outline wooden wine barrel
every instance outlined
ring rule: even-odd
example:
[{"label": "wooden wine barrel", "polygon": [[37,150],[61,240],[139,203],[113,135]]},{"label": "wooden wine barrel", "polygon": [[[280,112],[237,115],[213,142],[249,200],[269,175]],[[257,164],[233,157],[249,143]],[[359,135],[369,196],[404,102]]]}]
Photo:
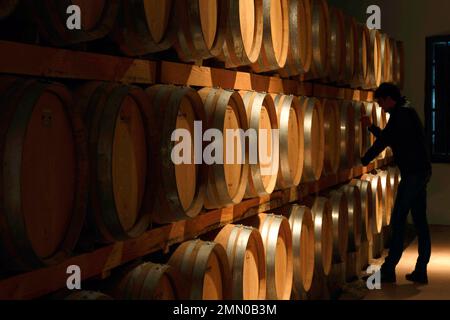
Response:
[{"label": "wooden wine barrel", "polygon": [[372,201],[374,209],[374,222],[372,228],[372,234],[378,234],[381,232],[383,224],[383,210],[382,193],[382,189],[381,182],[378,176],[373,175],[369,174],[364,174],[361,178],[361,180],[369,181],[371,183],[372,193]]},{"label": "wooden wine barrel", "polygon": [[368,70],[366,79],[364,87],[366,89],[371,89],[377,87],[381,84],[381,79],[380,56],[380,43],[381,39],[380,38],[379,31],[375,29],[367,30],[367,62]]},{"label": "wooden wine barrel", "polygon": [[329,175],[337,173],[340,165],[340,146],[341,148],[340,135],[341,134],[340,127],[341,124],[340,119],[340,106],[337,100],[328,99],[324,99],[321,101],[323,117],[324,138],[325,142],[324,155],[323,175]]},{"label": "wooden wine barrel", "polygon": [[19,0],[0,0],[0,20],[5,18],[12,14],[16,8],[19,2]]},{"label": "wooden wine barrel", "polygon": [[361,89],[365,86],[369,71],[369,60],[368,62],[369,57],[368,54],[370,39],[369,31],[365,23],[357,25],[359,26],[359,53],[361,58],[360,62],[361,70],[361,74],[362,80],[360,84]]},{"label": "wooden wine barrel", "polygon": [[370,48],[372,53],[373,51],[373,55],[372,57],[374,62],[375,70],[375,80],[374,87],[379,87],[383,80],[382,65],[381,42],[381,38],[380,33],[377,29],[374,29],[370,30]]},{"label": "wooden wine barrel", "polygon": [[183,243],[179,246],[169,259],[168,263],[179,271],[182,277],[182,284],[187,288],[189,300],[226,300],[231,299],[231,270],[228,261],[227,254],[223,246],[217,243],[198,240],[192,240]]},{"label": "wooden wine barrel", "polygon": [[[386,114],[382,108],[376,103],[375,102],[376,110],[376,124],[380,129],[384,129],[387,123]],[[384,159],[386,156],[386,149],[379,154],[378,159]]]},{"label": "wooden wine barrel", "polygon": [[81,118],[74,110],[72,96],[63,85],[46,81],[27,80],[20,78],[1,76],[0,81],[0,173],[0,252],[2,258],[2,265],[8,269],[25,270],[42,267],[59,263],[68,257],[78,240],[85,216],[87,200],[88,168],[86,137]]},{"label": "wooden wine barrel", "polygon": [[400,77],[400,62],[398,52],[397,41],[391,38],[390,40],[390,44],[392,49],[391,51],[392,57],[392,63],[393,63],[392,67],[393,77],[392,82],[397,85],[399,85]]},{"label": "wooden wine barrel", "polygon": [[356,88],[363,87],[365,83],[365,78],[366,80],[368,70],[367,65],[367,52],[368,30],[365,25],[357,23],[355,28],[356,32],[355,41],[355,68],[353,80],[351,84],[351,88]]},{"label": "wooden wine barrel", "polygon": [[[379,122],[378,124],[377,110],[379,107],[377,103],[375,102],[370,102],[366,103],[366,116],[370,117],[372,119],[372,123],[376,126],[380,126]],[[370,140],[371,144],[373,144],[375,142],[376,138],[374,135],[369,132]]]},{"label": "wooden wine barrel", "polygon": [[82,291],[76,291],[70,294],[63,299],[65,300],[113,300],[113,298],[105,294],[100,292],[92,291],[80,290]]},{"label": "wooden wine barrel", "polygon": [[274,71],[285,67],[287,59],[290,36],[289,33],[289,11],[288,0],[263,0],[263,37],[261,50],[256,62],[251,65],[252,69],[257,73],[261,72]]},{"label": "wooden wine barrel", "polygon": [[130,56],[134,56],[143,55],[168,49],[172,46],[175,40],[177,21],[174,14],[174,1],[170,0],[157,1],[153,0],[122,0],[120,13],[112,35],[114,39],[118,44],[122,52]]},{"label": "wooden wine barrel", "polygon": [[[155,141],[156,151],[154,155],[156,159],[152,177],[153,181],[158,181],[155,203],[151,219],[157,223],[166,223],[194,217],[201,211],[204,201],[206,191],[207,167],[198,163],[200,155],[195,157],[195,120],[206,124],[206,117],[201,98],[195,90],[187,87],[178,87],[167,85],[157,85],[148,88],[145,92],[149,95],[151,107],[158,122],[156,128],[158,133]],[[175,129],[181,129],[180,133],[189,133],[192,143],[185,146],[186,141],[176,134],[177,143],[171,140]],[[174,164],[172,154],[176,155],[178,159]]]},{"label": "wooden wine barrel", "polygon": [[355,40],[356,34],[356,21],[353,17],[345,16],[344,24],[345,36],[345,59],[344,78],[341,84],[351,84],[354,76],[355,68],[355,53],[356,53],[355,49],[356,39]]},{"label": "wooden wine barrel", "polygon": [[328,76],[331,82],[341,83],[344,78],[345,60],[346,60],[345,53],[346,55],[345,30],[344,22],[345,18],[342,10],[338,9],[334,7],[330,7],[329,14],[329,20],[330,24],[329,31],[329,64],[330,64]]},{"label": "wooden wine barrel", "polygon": [[388,170],[377,170],[379,178],[380,178],[382,190],[382,200],[384,204],[383,207],[384,211],[383,212],[383,226],[389,226],[391,218],[393,195],[391,183],[391,178]]},{"label": "wooden wine barrel", "polygon": [[374,219],[375,209],[373,201],[371,184],[369,181],[354,179],[349,183],[352,186],[356,186],[359,190],[361,198],[361,214],[362,222],[361,241],[363,242],[367,241],[372,242],[373,236],[372,234],[373,230]]},{"label": "wooden wine barrel", "polygon": [[[392,148],[388,146],[389,147],[386,147],[385,153],[385,157],[388,158],[389,158],[393,157],[393,153]],[[384,127],[386,127],[388,122],[389,122],[390,116],[390,114],[386,112],[382,111],[384,114],[385,120],[386,118],[386,123]]]},{"label": "wooden wine barrel", "polygon": [[[364,35],[365,42],[364,45],[366,49],[365,60],[366,58],[365,67],[365,74],[361,86],[362,89],[369,89],[373,88],[375,80],[375,66],[373,62],[373,52],[371,47],[370,36],[370,31],[366,24],[361,24],[361,30]],[[363,59],[364,61],[364,56]]]},{"label": "wooden wine barrel", "polygon": [[315,273],[322,276],[327,276],[330,274],[333,258],[333,229],[332,208],[330,203],[327,198],[321,197],[316,197],[312,206],[311,211],[313,215],[314,225],[315,249]]},{"label": "wooden wine barrel", "polygon": [[381,58],[382,78],[382,82],[391,82],[390,67],[391,69],[390,54],[391,49],[390,46],[389,38],[386,34],[382,33],[380,34],[381,40]]},{"label": "wooden wine barrel", "polygon": [[388,124],[390,118],[390,114],[386,112],[383,110],[382,109],[382,113],[384,113],[385,122],[384,127],[384,129],[387,125],[387,122]]},{"label": "wooden wine barrel", "polygon": [[250,136],[249,143],[249,150],[250,172],[245,197],[256,197],[271,194],[275,188],[276,184],[279,165],[279,138],[277,134],[278,125],[276,111],[272,97],[269,94],[246,91],[241,91],[240,93],[243,99],[247,114],[250,129],[254,130],[255,134]]},{"label": "wooden wine barrel", "polygon": [[228,0],[179,0],[174,2],[175,6],[175,15],[178,25],[176,42],[174,46],[178,54],[179,59],[186,62],[196,62],[217,56],[221,54],[225,39],[227,19],[229,12],[229,5]]},{"label": "wooden wine barrel", "polygon": [[184,280],[177,269],[169,265],[161,265],[148,262],[139,265],[128,272],[125,275],[119,282],[117,286],[114,290],[114,297],[120,300],[181,300],[189,298],[186,285],[183,281]]},{"label": "wooden wine barrel", "polygon": [[266,299],[271,300],[287,300],[291,297],[293,278],[293,268],[292,235],[288,220],[285,216],[270,214],[260,214],[248,220],[249,224],[259,229],[263,241],[265,253],[266,277]]},{"label": "wooden wine barrel", "polygon": [[393,153],[391,148],[389,147],[387,147],[386,150],[386,157],[389,158],[393,157]]},{"label": "wooden wine barrel", "polygon": [[215,156],[217,161],[215,163],[205,162],[208,166],[208,178],[204,206],[208,209],[219,208],[240,203],[244,196],[248,180],[249,169],[244,137],[239,133],[239,129],[246,131],[248,128],[248,122],[245,107],[242,98],[238,92],[228,90],[207,88],[203,88],[198,93],[202,99],[207,120],[206,129],[214,129],[221,133],[223,137],[216,141],[219,145],[221,152],[216,151]]},{"label": "wooden wine barrel", "polygon": [[214,241],[222,245],[225,249],[227,253],[229,264],[231,268],[232,285],[232,299],[239,300],[264,300],[266,296],[266,272],[264,247],[260,232],[255,228],[239,225],[228,224],[224,227],[215,238]]},{"label": "wooden wine barrel", "polygon": [[396,58],[397,53],[396,42],[393,38],[389,38],[390,55],[389,56],[389,63],[390,69],[389,67],[390,82],[397,84],[396,72],[397,66],[396,67],[396,62],[397,56]]},{"label": "wooden wine barrel", "polygon": [[155,129],[153,114],[149,112],[149,99],[143,90],[137,87],[116,84],[96,82],[90,82],[77,89],[75,93],[77,100],[77,110],[83,114],[84,120],[89,132],[90,185],[90,201],[89,220],[99,239],[108,242],[137,237],[145,231],[150,223],[150,217],[154,188],[153,176],[148,175],[153,165],[150,155]]},{"label": "wooden wine barrel", "polygon": [[382,129],[384,129],[386,127],[387,121],[386,113],[381,107],[378,103],[375,103],[376,107],[377,119],[377,125]]},{"label": "wooden wine barrel", "polygon": [[355,111],[353,105],[351,101],[342,101],[340,107],[340,162],[341,168],[351,168],[354,162],[355,144],[355,136],[356,138],[355,125],[356,120],[355,117]]},{"label": "wooden wine barrel", "polygon": [[272,95],[277,112],[279,135],[279,167],[277,179],[277,189],[285,189],[299,185],[302,176],[304,161],[304,130],[303,126],[304,118],[303,111],[299,100],[296,96],[278,95]]},{"label": "wooden wine barrel", "polygon": [[232,68],[240,66],[249,65],[256,62],[262,48],[263,34],[263,0],[252,0],[248,1],[232,0],[228,0],[229,6],[229,13],[227,18],[225,42],[223,46],[223,55],[217,57],[225,62],[226,68]]},{"label": "wooden wine barrel", "polygon": [[304,156],[303,181],[307,182],[311,181],[315,181],[319,179],[322,172],[324,160],[324,149],[325,141],[324,137],[323,116],[321,109],[320,101],[316,98],[300,97],[300,101],[302,105],[304,116]]},{"label": "wooden wine barrel", "polygon": [[364,155],[363,146],[364,141],[362,124],[360,120],[363,115],[365,111],[362,102],[357,101],[353,101],[352,105],[354,110],[354,133],[355,131],[354,140],[353,166],[357,166],[361,165],[361,157]]},{"label": "wooden wine barrel", "polygon": [[[120,5],[120,0],[113,0],[109,1],[101,0],[94,1],[78,0],[52,0],[40,1],[26,0],[26,4],[36,21],[42,36],[55,45],[61,46],[90,41],[102,38],[110,33],[116,21]],[[75,5],[79,7],[81,12],[81,30],[76,29],[72,30],[67,27],[68,18],[71,16],[67,14],[67,10],[70,5]]]},{"label": "wooden wine barrel", "polygon": [[331,191],[328,196],[332,211],[333,244],[333,263],[338,263],[345,262],[347,257],[349,236],[348,205],[346,194],[342,192],[335,191]]},{"label": "wooden wine barrel", "polygon": [[315,253],[314,224],[311,211],[307,206],[292,205],[289,209],[289,223],[292,231],[293,263],[293,291],[296,296],[301,296],[310,291],[312,284],[314,272],[314,267],[315,263],[314,258]]},{"label": "wooden wine barrel", "polygon": [[396,76],[397,74],[397,83],[400,89],[404,89],[405,73],[405,65],[404,48],[404,44],[401,40],[396,42],[397,54],[397,58],[396,62],[397,70]]},{"label": "wooden wine barrel", "polygon": [[283,77],[288,77],[300,75],[307,73],[310,69],[312,57],[312,40],[311,36],[312,32],[311,17],[310,0],[288,0],[289,12],[289,40],[287,59],[284,67],[277,72]]},{"label": "wooden wine barrel", "polygon": [[393,200],[392,205],[394,205],[396,197],[398,187],[400,180],[400,173],[397,167],[390,166],[388,169],[391,182],[392,192],[392,198]]},{"label": "wooden wine barrel", "polygon": [[[363,126],[361,125],[362,153],[366,153],[375,141],[375,135],[371,134],[367,126]],[[374,124],[376,123],[377,113],[377,111],[374,103],[372,102],[363,102],[363,104],[361,107],[362,113],[371,119]]]},{"label": "wooden wine barrel", "polygon": [[361,244],[362,224],[361,197],[359,188],[351,185],[344,185],[338,190],[342,193],[345,193],[347,199],[348,209],[349,235],[348,246],[348,252],[355,252],[359,250]]},{"label": "wooden wine barrel", "polygon": [[312,56],[311,73],[314,78],[324,78],[328,75],[329,65],[329,12],[328,5],[326,0],[310,0],[312,25]]}]

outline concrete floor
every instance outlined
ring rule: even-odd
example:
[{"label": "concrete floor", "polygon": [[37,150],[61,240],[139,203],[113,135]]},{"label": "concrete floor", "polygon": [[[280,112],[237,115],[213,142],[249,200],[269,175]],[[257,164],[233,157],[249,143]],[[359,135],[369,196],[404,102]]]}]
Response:
[{"label": "concrete floor", "polygon": [[[429,285],[417,285],[410,282],[405,279],[405,275],[413,270],[417,259],[417,238],[405,249],[401,260],[396,270],[397,276],[397,284],[382,284],[381,290],[373,290],[367,291],[364,300],[450,300],[450,226],[431,226],[432,250],[432,254],[428,269]],[[382,261],[378,260],[375,264],[381,264]]]}]

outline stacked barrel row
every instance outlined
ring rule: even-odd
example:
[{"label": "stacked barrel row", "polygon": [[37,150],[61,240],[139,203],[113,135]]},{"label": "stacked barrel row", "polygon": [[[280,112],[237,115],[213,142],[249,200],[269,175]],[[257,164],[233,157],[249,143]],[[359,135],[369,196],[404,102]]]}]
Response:
[{"label": "stacked barrel row", "polygon": [[[360,127],[360,114],[382,110],[371,103],[330,100],[279,94],[275,95],[250,91],[235,91],[207,88],[197,91],[191,88],[157,84],[144,90],[139,87],[113,83],[91,82],[80,85],[69,92],[64,85],[45,81],[5,76],[0,79],[1,104],[0,131],[0,155],[4,164],[0,171],[2,177],[0,222],[4,262],[13,269],[29,269],[57,263],[66,258],[78,241],[82,227],[90,240],[106,243],[138,237],[153,223],[164,224],[197,216],[202,210],[220,208],[240,203],[242,199],[270,195],[274,190],[295,187],[302,181],[309,182],[359,164],[359,159],[369,145],[366,129]],[[254,139],[241,135],[227,135],[228,128],[234,133],[254,128]],[[213,141],[218,145],[215,149],[202,141]],[[279,128],[279,135],[270,134]]]},{"label": "stacked barrel row", "polygon": [[379,170],[352,180],[347,184],[320,192],[317,198],[305,200],[309,204],[315,201],[315,205],[320,201],[327,203],[329,208],[332,234],[328,236],[328,245],[325,245],[322,237],[322,247],[320,252],[327,254],[327,258],[323,258],[325,271],[321,274],[315,274],[313,289],[306,297],[318,298],[329,297],[329,294],[341,289],[344,284],[359,278],[373,259],[380,257],[388,243],[389,232],[390,219],[400,178],[399,170],[394,167],[389,167],[385,170]]},{"label": "stacked barrel row", "polygon": [[[197,62],[212,58],[223,61],[227,68],[248,66],[255,72],[278,72],[283,78],[303,75],[308,79],[317,79],[351,87],[368,89],[377,87],[382,82],[393,82],[402,86],[404,77],[403,44],[378,30],[369,30],[365,24],[360,24],[352,17],[346,15],[339,9],[329,6],[326,0],[178,0],[145,0],[77,1],[66,1],[65,5],[75,4],[80,7],[82,15],[82,30],[71,30],[66,27],[67,7],[59,4],[59,0],[45,1],[24,1],[43,37],[53,44],[62,46],[99,39],[108,36],[113,39],[123,53],[130,56],[141,56],[174,48],[180,60],[187,62]],[[8,4],[0,15],[7,15],[18,1],[6,1]]]},{"label": "stacked barrel row", "polygon": [[[109,295],[119,299],[193,299],[197,300],[222,299],[249,300],[314,299],[327,297],[325,291],[336,290],[336,286],[341,287],[347,282],[359,277],[372,258],[377,258],[380,253],[371,249],[369,256],[362,254],[365,246],[375,247],[373,238],[380,233],[383,226],[388,226],[393,203],[400,176],[397,168],[390,167],[375,174],[365,175],[345,185],[306,199],[303,205],[293,204],[276,210],[276,214],[263,214],[243,220],[240,224],[229,224],[219,230],[196,239],[182,243],[171,255],[166,264],[157,264],[146,262],[124,272],[109,285]],[[351,261],[353,254],[358,254],[358,263]]]},{"label": "stacked barrel row", "polygon": [[389,235],[390,218],[400,177],[399,170],[395,167],[389,167],[385,170],[379,170],[355,179],[344,185],[320,192],[317,197],[304,200],[309,204],[316,206],[328,207],[328,217],[314,222],[316,230],[325,230],[323,225],[327,220],[332,233],[325,237],[325,233],[315,239],[321,242],[321,247],[315,249],[320,251],[323,269],[315,273],[311,292],[300,297],[305,298],[320,298],[329,297],[330,293],[338,291],[345,283],[358,279],[373,259],[380,257],[387,242],[383,242],[383,238]]}]

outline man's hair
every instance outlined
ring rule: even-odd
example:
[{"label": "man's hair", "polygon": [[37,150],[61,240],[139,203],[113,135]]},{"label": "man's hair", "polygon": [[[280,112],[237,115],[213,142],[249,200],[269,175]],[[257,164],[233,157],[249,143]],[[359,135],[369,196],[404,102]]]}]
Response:
[{"label": "man's hair", "polygon": [[375,99],[381,98],[386,99],[384,98],[390,97],[399,104],[403,104],[406,102],[406,98],[402,95],[400,89],[394,84],[385,82],[380,85],[376,90],[374,96]]}]

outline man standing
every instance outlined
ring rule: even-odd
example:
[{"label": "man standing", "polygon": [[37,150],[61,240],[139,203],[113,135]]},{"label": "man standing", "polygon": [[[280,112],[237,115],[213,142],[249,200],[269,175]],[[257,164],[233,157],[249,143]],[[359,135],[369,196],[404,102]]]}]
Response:
[{"label": "man standing", "polygon": [[419,256],[414,271],[406,276],[406,280],[424,284],[428,283],[427,272],[427,265],[430,259],[431,251],[431,244],[426,213],[427,201],[427,185],[431,176],[431,166],[425,134],[422,124],[415,110],[408,105],[406,99],[402,97],[398,87],[389,83],[384,83],[375,91],[375,99],[383,110],[390,114],[390,118],[384,130],[373,125],[370,118],[364,116],[361,120],[363,125],[367,126],[370,132],[375,135],[376,140],[372,146],[360,160],[365,167],[374,159],[388,146],[392,149],[395,161],[401,173],[401,181],[399,185],[391,219],[391,225],[392,235],[389,253],[381,269],[381,282],[396,282],[395,269],[402,255],[406,220],[410,209],[418,237],[418,246]]}]

